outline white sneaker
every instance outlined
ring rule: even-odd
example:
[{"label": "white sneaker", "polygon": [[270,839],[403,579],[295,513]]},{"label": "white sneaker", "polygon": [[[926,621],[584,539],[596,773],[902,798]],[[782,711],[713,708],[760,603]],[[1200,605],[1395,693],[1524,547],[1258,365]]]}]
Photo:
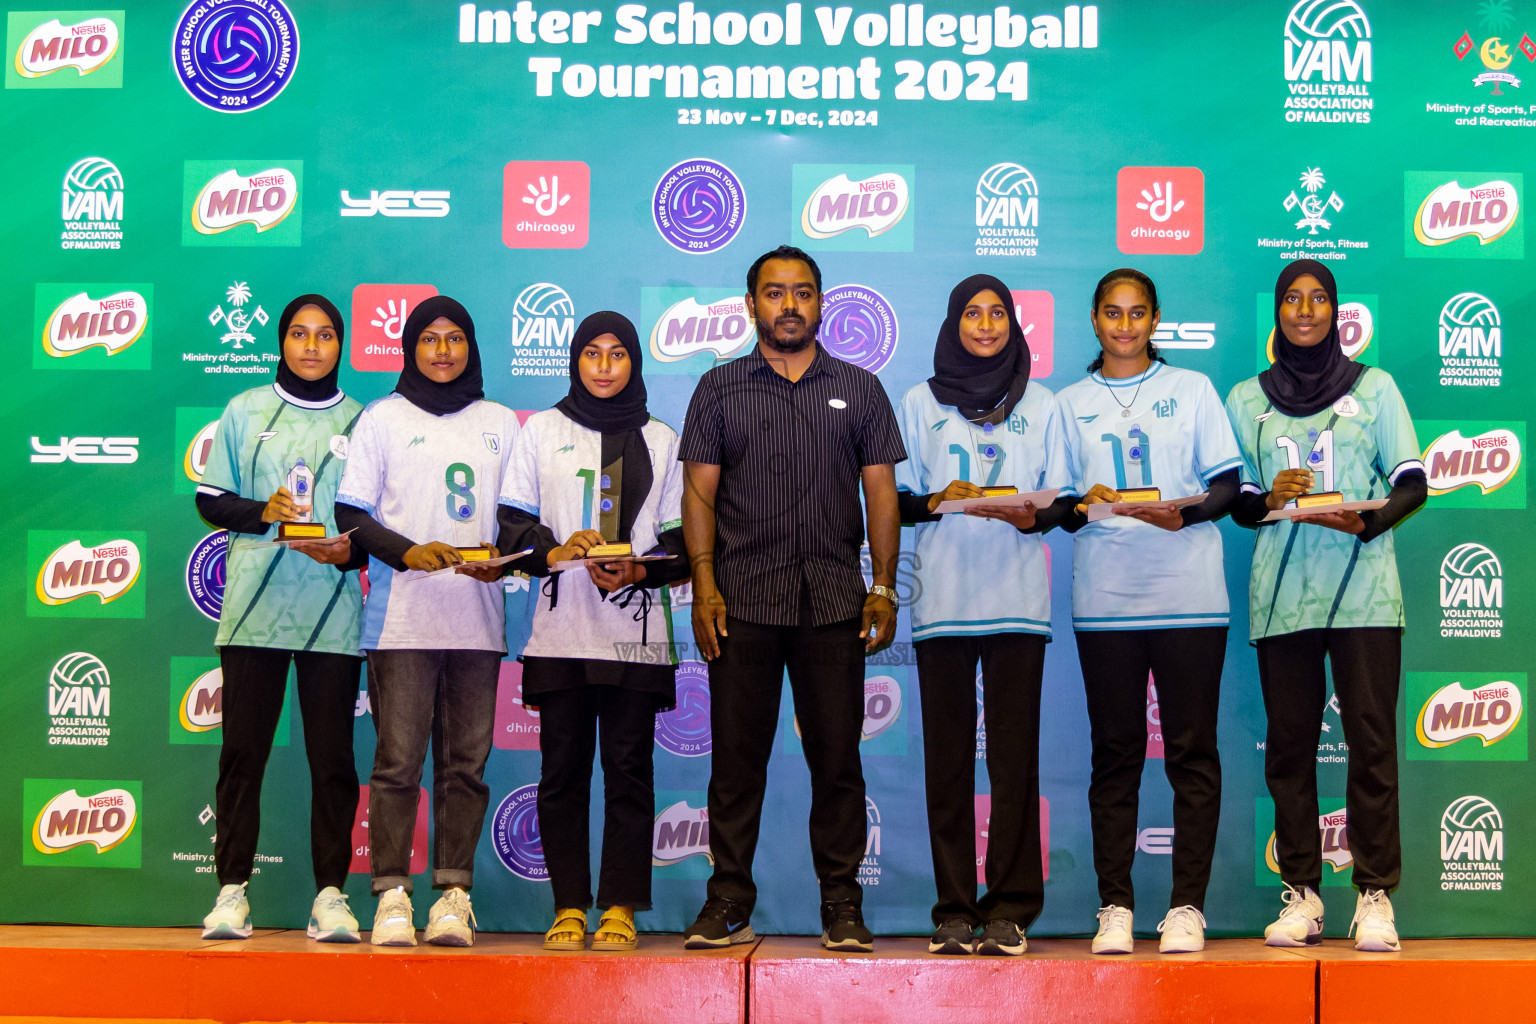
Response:
[{"label": "white sneaker", "polygon": [[466,947],[473,945],[475,920],[468,892],[459,888],[448,888],[432,907],[429,914],[429,922],[424,935],[425,941],[431,944],[447,946]]},{"label": "white sneaker", "polygon": [[202,939],[242,939],[250,937],[252,929],[246,892],[247,883],[223,885],[220,890],[214,907],[203,919]]},{"label": "white sneaker", "polygon": [[1377,952],[1400,952],[1400,944],[1393,909],[1386,890],[1370,889],[1361,892],[1357,901],[1357,908],[1349,930],[1356,936],[1355,948],[1360,951]]},{"label": "white sneaker", "polygon": [[383,892],[379,897],[371,935],[371,944],[381,946],[416,946],[412,906],[410,896],[402,886]]},{"label": "white sneaker", "polygon": [[1096,916],[1100,923],[1097,933],[1092,941],[1091,950],[1093,954],[1120,954],[1133,952],[1133,913],[1131,909],[1115,905],[1100,908]]},{"label": "white sneaker", "polygon": [[1276,947],[1300,947],[1321,942],[1324,916],[1324,907],[1320,896],[1309,886],[1298,888],[1288,884],[1281,897],[1285,905],[1277,919],[1265,928],[1265,945]]},{"label": "white sneaker", "polygon": [[313,902],[311,915],[306,932],[308,938],[323,942],[355,943],[360,941],[359,923],[348,907],[348,897],[332,885],[321,890]]},{"label": "white sneaker", "polygon": [[1169,910],[1163,921],[1156,928],[1161,935],[1160,953],[1189,953],[1203,950],[1205,921],[1203,914],[1192,905],[1183,905]]}]

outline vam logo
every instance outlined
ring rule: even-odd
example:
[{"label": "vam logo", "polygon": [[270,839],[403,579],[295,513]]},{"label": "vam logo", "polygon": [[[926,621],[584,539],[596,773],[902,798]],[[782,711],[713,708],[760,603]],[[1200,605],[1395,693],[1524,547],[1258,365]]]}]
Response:
[{"label": "vam logo", "polygon": [[86,652],[74,652],[65,655],[56,662],[49,673],[47,699],[50,722],[47,738],[50,746],[107,746],[110,738],[109,718],[111,711],[110,675],[104,663],[98,657]]},{"label": "vam logo", "polygon": [[1484,545],[1469,542],[1458,545],[1446,554],[1441,564],[1439,594],[1442,618],[1440,635],[1445,638],[1497,638],[1501,636],[1504,594],[1502,566],[1496,554]]},{"label": "vam logo", "polygon": [[666,288],[644,288],[642,292],[643,319],[649,319],[645,312],[660,308],[649,336],[649,352],[667,372],[701,372],[716,362],[733,358],[747,350],[756,340],[753,322],[741,295],[726,289],[701,290]]},{"label": "vam logo", "polygon": [[1453,801],[1443,812],[1440,829],[1440,855],[1442,862],[1441,889],[1445,891],[1500,891],[1503,887],[1504,832],[1501,813],[1492,802],[1482,796],[1468,795]]},{"label": "vam logo", "polygon": [[709,820],[707,807],[693,807],[685,800],[679,800],[662,809],[655,817],[653,825],[652,862],[654,867],[666,867],[676,865],[691,857],[702,857],[713,863],[709,848]]},{"label": "vam logo", "polygon": [[13,12],[8,15],[8,47],[13,57],[6,71],[6,88],[120,88],[122,84],[122,61],[113,62],[121,48],[125,15],[123,11],[100,11],[78,20],[84,12],[57,12],[70,20],[66,22],[53,12]]},{"label": "vam logo", "polygon": [[1405,755],[1409,760],[1444,761],[1525,761],[1528,757],[1528,729],[1523,715],[1528,678],[1525,672],[1409,672],[1405,674],[1405,709],[1408,716],[1407,732],[1418,741],[1405,747]]},{"label": "vam logo", "polygon": [[915,217],[910,214],[915,197],[915,168],[911,165],[845,165],[795,164],[792,170],[792,208],[791,243],[812,250],[851,251],[913,251]]},{"label": "vam logo", "polygon": [[866,795],[866,848],[857,873],[858,882],[865,887],[879,885],[881,876],[881,867],[879,861],[883,847],[883,830],[881,813],[874,799]]},{"label": "vam logo", "polygon": [[253,246],[296,246],[302,243],[302,161],[275,162],[253,173],[246,174],[228,161],[185,161],[184,192],[188,215],[182,229],[182,245]]},{"label": "vam logo", "polygon": [[[138,815],[138,783],[119,785],[86,783],[88,793],[82,796],[77,783],[47,799],[37,811],[31,823],[32,851],[41,857],[24,857],[24,864],[48,863],[45,859],[89,845],[93,855],[89,860],[70,863],[104,867],[137,867],[139,858],[138,842],[131,852],[132,863],[110,863],[96,858],[118,848],[133,836]],[[26,780],[25,789],[37,792],[38,787],[46,789],[50,780]],[[110,786],[95,792],[88,792],[96,785]]]},{"label": "vam logo", "polygon": [[1476,292],[1462,292],[1449,299],[1442,308],[1438,321],[1438,351],[1441,361],[1440,382],[1442,386],[1478,386],[1497,387],[1501,385],[1502,325],[1499,310],[1489,298]]},{"label": "vam logo", "polygon": [[512,341],[513,351],[511,367],[514,374],[530,376],[566,376],[569,371],[569,346],[575,330],[575,305],[568,293],[556,284],[541,282],[525,287],[514,300],[512,320]]},{"label": "vam logo", "polygon": [[222,668],[213,668],[196,677],[183,695],[178,707],[179,720],[182,728],[189,733],[205,733],[220,728],[222,724]]},{"label": "vam logo", "polygon": [[54,464],[68,462],[83,464],[131,464],[138,460],[138,437],[106,437],[98,436],[60,437],[57,445],[45,443],[37,435],[30,438],[33,452],[29,460],[33,463]]},{"label": "vam logo", "polygon": [[1431,172],[1405,171],[1405,254],[1410,257],[1517,259],[1524,258],[1524,228],[1520,218],[1523,175],[1518,173],[1463,171]]},{"label": "vam logo", "polygon": [[[1428,488],[1430,496],[1441,496],[1465,489],[1459,500],[1475,504],[1454,506],[1448,502],[1437,502],[1438,507],[1526,507],[1523,487],[1512,488],[1495,500],[1487,497],[1500,491],[1515,478],[1520,467],[1524,423],[1504,425],[1463,424],[1471,436],[1464,436],[1462,425],[1441,434],[1424,450],[1423,459],[1428,476]],[[1427,434],[1441,425],[1429,420],[1423,425]]]},{"label": "vam logo", "polygon": [[113,163],[101,157],[91,156],[79,160],[68,169],[63,181],[60,212],[64,223],[60,249],[69,250],[120,250],[123,236],[122,223],[124,212],[124,182],[121,173]]},{"label": "vam logo", "polygon": [[997,163],[986,170],[978,181],[975,193],[976,256],[1034,256],[1038,255],[1039,199],[1038,185],[1033,175],[1019,163]]},{"label": "vam logo", "polygon": [[1284,75],[1289,93],[1284,104],[1286,122],[1345,122],[1368,123],[1373,105],[1368,86],[1372,79],[1371,27],[1363,8],[1353,0],[1299,0],[1286,17],[1283,44]]}]

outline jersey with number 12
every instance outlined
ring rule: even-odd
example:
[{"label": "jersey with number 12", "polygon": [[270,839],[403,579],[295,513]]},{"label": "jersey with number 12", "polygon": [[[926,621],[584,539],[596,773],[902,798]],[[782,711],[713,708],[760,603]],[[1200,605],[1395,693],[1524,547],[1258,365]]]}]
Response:
[{"label": "jersey with number 12", "polygon": [[[1099,483],[1115,489],[1157,487],[1165,500],[1189,497],[1204,491],[1210,478],[1240,466],[1240,455],[1220,399],[1206,375],[1156,362],[1140,375],[1110,380],[1095,372],[1062,390],[1058,397],[1067,431],[1069,465],[1079,494]],[[1216,524],[1204,521],[1172,532],[1130,517],[1116,516],[1083,526],[1074,540],[1073,629],[1081,631],[1227,626],[1229,614],[1221,539]]]},{"label": "jersey with number 12", "polygon": [[[1423,468],[1415,433],[1405,404],[1390,374],[1367,366],[1351,391],[1328,408],[1307,417],[1293,417],[1273,407],[1255,376],[1235,386],[1226,403],[1244,455],[1243,490],[1265,492],[1283,469],[1307,468],[1314,472],[1313,492],[1339,491],[1346,502],[1383,498],[1404,471]],[[1250,579],[1250,635],[1252,640],[1315,628],[1402,627],[1401,593],[1391,530],[1362,545],[1356,536],[1318,525],[1282,521],[1258,527]]]},{"label": "jersey with number 12", "polygon": [[[439,541],[462,548],[495,543],[497,531],[497,499],[519,426],[515,412],[499,404],[481,399],[454,413],[438,416],[421,409],[402,396],[393,393],[367,406],[353,431],[346,470],[336,500],[365,509],[389,529],[417,544]],[[369,564],[370,591],[363,608],[362,649],[417,649],[506,650],[503,583],[483,583],[455,573],[418,581],[414,572],[399,573],[374,557]]]}]

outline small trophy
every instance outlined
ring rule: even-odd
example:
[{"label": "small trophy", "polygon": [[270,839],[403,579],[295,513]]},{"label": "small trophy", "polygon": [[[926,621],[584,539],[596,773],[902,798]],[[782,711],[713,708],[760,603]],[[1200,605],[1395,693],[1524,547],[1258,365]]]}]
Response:
[{"label": "small trophy", "polygon": [[286,485],[298,509],[298,518],[293,521],[279,522],[277,540],[282,541],[305,540],[318,540],[326,538],[325,524],[313,521],[313,473],[301,457],[287,475]]}]

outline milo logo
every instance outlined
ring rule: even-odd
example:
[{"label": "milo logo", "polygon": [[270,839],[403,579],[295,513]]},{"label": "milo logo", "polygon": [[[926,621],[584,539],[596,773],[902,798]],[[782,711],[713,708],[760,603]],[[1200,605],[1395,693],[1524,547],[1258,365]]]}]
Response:
[{"label": "milo logo", "polygon": [[1468,689],[1458,681],[1437,690],[1424,704],[1417,718],[1415,732],[1420,745],[1429,748],[1441,748],[1475,737],[1486,747],[1503,740],[1514,732],[1522,717],[1523,701],[1521,690],[1512,682],[1500,682]]},{"label": "milo logo", "polygon": [[93,347],[102,347],[108,356],[116,355],[140,339],[148,323],[148,304],[144,296],[137,291],[123,290],[95,300],[85,291],[73,294],[58,305],[46,319],[42,333],[42,346],[49,356],[62,359],[73,356]]},{"label": "milo logo", "polygon": [[1423,458],[1428,475],[1429,494],[1438,495],[1475,484],[1485,494],[1498,490],[1514,476],[1519,466],[1521,454],[1521,441],[1513,430],[1496,428],[1469,438],[1463,436],[1459,429],[1440,436],[1425,450]]},{"label": "milo logo", "polygon": [[179,717],[182,728],[191,733],[204,733],[220,728],[222,724],[222,668],[214,668],[197,676],[185,692],[179,706]]}]

